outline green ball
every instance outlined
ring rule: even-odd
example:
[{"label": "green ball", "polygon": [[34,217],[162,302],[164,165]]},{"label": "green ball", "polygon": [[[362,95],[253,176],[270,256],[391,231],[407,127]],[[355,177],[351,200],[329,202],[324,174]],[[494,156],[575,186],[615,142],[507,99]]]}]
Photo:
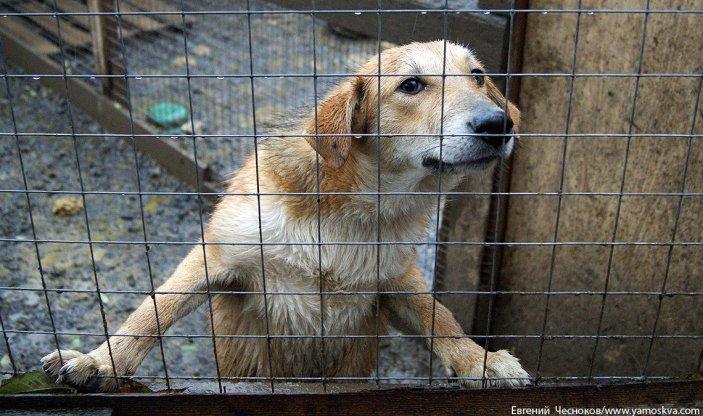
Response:
[{"label": "green ball", "polygon": [[148,117],[150,121],[159,126],[164,127],[168,127],[179,126],[188,120],[188,111],[185,106],[175,103],[161,102],[151,107],[148,112]]}]

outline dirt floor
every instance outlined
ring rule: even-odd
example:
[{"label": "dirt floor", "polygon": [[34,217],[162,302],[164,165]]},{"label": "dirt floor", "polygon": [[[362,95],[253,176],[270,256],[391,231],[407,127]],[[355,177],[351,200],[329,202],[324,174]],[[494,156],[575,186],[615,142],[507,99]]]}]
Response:
[{"label": "dirt floor", "polygon": [[[68,244],[64,241],[103,240],[120,241],[167,241],[196,241],[200,236],[199,200],[193,196],[144,196],[141,205],[138,196],[120,193],[137,191],[136,162],[144,191],[182,192],[191,190],[166,174],[155,162],[134,152],[130,143],[110,136],[73,138],[69,133],[103,133],[101,127],[74,109],[70,113],[62,96],[42,87],[39,81],[29,78],[9,80],[13,98],[10,104],[3,83],[0,95],[0,132],[40,133],[64,133],[60,136],[21,135],[18,144],[12,135],[0,135],[0,190],[24,190],[23,171],[29,189],[57,191],[80,190],[112,192],[84,196],[52,192],[30,194],[31,220],[24,192],[0,192],[0,239],[33,240],[32,220],[37,239],[60,240],[64,243],[0,242],[0,313],[10,348],[0,339],[0,371],[4,375],[38,369],[40,357],[56,348],[55,329],[60,347],[87,351],[104,341],[103,320],[95,292],[96,278],[103,293],[101,297],[107,328],[113,332],[145,296],[127,291],[150,291],[150,272],[155,286],[163,282],[190,247],[186,245],[150,244],[147,257],[144,245],[108,244]],[[311,20],[310,16],[281,15],[253,17],[254,61],[255,72],[267,71],[274,74],[312,72],[311,47]],[[210,16],[196,19],[187,33],[191,73],[247,73],[249,63],[246,22],[240,16]],[[251,87],[248,78],[194,79],[190,87],[197,133],[226,134],[252,134]],[[169,334],[183,336],[163,339],[165,358],[171,377],[214,377],[215,372],[211,340],[207,337],[209,320],[204,306],[170,329]],[[129,73],[184,75],[183,35],[176,31],[127,41]],[[257,126],[269,126],[276,117],[313,100],[313,81],[309,78],[280,78],[255,80]],[[341,74],[376,52],[376,41],[342,39],[320,23],[316,24],[317,71]],[[427,377],[429,353],[418,340],[400,339],[383,342],[379,375],[391,377]],[[150,105],[159,102],[176,102],[188,106],[188,86],[183,78],[146,78],[130,81],[135,115],[143,118]],[[222,174],[233,171],[251,149],[251,138],[197,138],[198,152],[203,161]],[[157,378],[164,375],[160,348],[153,349],[136,375]],[[420,246],[421,264],[429,273],[433,265],[432,245]],[[336,79],[320,78],[319,95]],[[81,68],[81,62],[68,62],[70,68]],[[9,73],[23,72],[17,67],[9,66]],[[188,141],[183,141],[184,149],[191,150]],[[444,373],[435,365],[436,377]],[[276,45],[266,51],[262,45]],[[49,290],[44,298],[43,283]],[[201,7],[216,7],[212,2]],[[14,109],[14,124],[9,111]],[[80,61],[80,55],[69,56]]]}]

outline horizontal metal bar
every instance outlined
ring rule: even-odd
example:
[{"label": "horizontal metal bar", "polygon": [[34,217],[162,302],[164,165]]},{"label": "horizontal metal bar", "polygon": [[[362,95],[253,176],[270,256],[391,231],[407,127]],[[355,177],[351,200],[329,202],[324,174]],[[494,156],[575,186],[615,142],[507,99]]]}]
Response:
[{"label": "horizontal metal bar", "polygon": [[587,196],[623,196],[640,197],[644,196],[651,197],[703,197],[703,192],[600,192],[596,191],[590,192],[569,191],[559,192],[484,192],[462,191],[416,191],[400,192],[396,191],[380,192],[369,191],[349,192],[237,192],[192,192],[148,191],[91,191],[69,190],[40,190],[34,189],[30,190],[18,189],[0,189],[0,193],[19,194],[45,194],[52,195],[56,194],[85,195],[154,196],[215,196],[219,197],[228,196],[327,196],[335,195],[340,196],[433,196],[441,195],[452,196]]},{"label": "horizontal metal bar", "polygon": [[[469,77],[467,73],[449,73],[445,74],[437,73],[382,73],[375,72],[371,73],[274,73],[248,74],[202,74],[197,73],[149,74],[83,74],[72,74],[46,73],[38,74],[24,73],[4,74],[0,77],[38,80],[46,78],[88,79],[92,80],[117,78],[121,79],[128,78],[137,80],[150,79],[216,79],[220,80],[231,79],[270,79],[275,78],[279,79],[300,78],[344,78],[356,76],[362,76],[378,78],[417,77]],[[698,78],[702,75],[698,73],[644,73],[640,74],[626,73],[574,73],[576,74],[554,72],[550,73],[509,73],[501,72],[493,73],[485,72],[484,75],[493,77],[550,78],[572,77],[581,78]]]},{"label": "horizontal metal bar", "polygon": [[266,241],[262,242],[256,241],[233,241],[229,242],[219,241],[153,241],[101,240],[70,240],[48,239],[17,239],[2,237],[0,242],[11,243],[40,243],[63,244],[124,245],[197,245],[238,246],[315,246],[319,245],[362,246],[409,245],[460,245],[485,246],[600,246],[703,246],[703,241],[681,241],[673,242],[651,241],[568,241],[546,242],[499,242],[477,241],[373,241],[366,242],[356,241],[292,242],[288,241],[274,242]]},{"label": "horizontal metal bar", "polygon": [[[275,380],[273,381],[289,382],[296,381],[309,382],[326,380],[331,381],[373,381],[377,379],[375,376],[367,377],[342,376],[334,377],[324,377],[306,376],[294,377],[276,376],[272,377],[266,376],[253,376],[231,377],[221,376],[220,379],[240,382],[241,381],[250,382]],[[412,376],[405,377],[397,376],[379,377],[384,381],[426,381],[428,377]],[[165,378],[161,376],[141,375],[127,375],[123,376],[119,376],[118,379],[125,380],[164,380]],[[169,376],[169,379],[182,380],[217,380],[217,377],[201,376]],[[467,377],[454,376],[442,378],[448,381],[473,380],[482,380],[483,378],[478,376],[474,377],[467,376]],[[514,380],[519,379],[523,381],[524,377],[487,377],[488,380]],[[106,376],[96,375],[95,378],[114,378],[114,376]],[[13,374],[11,373],[2,371],[0,374]]]},{"label": "horizontal metal bar", "polygon": [[377,9],[362,8],[358,9],[306,9],[284,10],[280,9],[262,10],[233,10],[229,9],[217,10],[156,11],[84,12],[20,12],[4,11],[0,12],[0,18],[15,16],[50,16],[54,17],[85,16],[120,16],[124,17],[135,16],[166,16],[171,15],[182,16],[239,15],[279,15],[302,14],[308,15],[313,14],[317,15],[332,14],[352,14],[358,16],[365,14],[441,14],[464,14],[489,15],[494,13],[537,14],[584,14],[590,16],[601,14],[674,14],[682,15],[691,14],[703,14],[703,9],[591,9],[566,8],[562,9],[497,9],[451,8],[447,9],[433,8],[407,9]]},{"label": "horizontal metal bar", "polygon": [[[271,377],[267,376],[219,376],[223,381],[242,382],[253,382],[274,380],[281,382],[292,382],[296,381],[307,382],[322,381],[323,377],[305,376],[294,377],[276,376]],[[542,376],[540,380],[552,382],[579,381],[583,380],[606,381],[625,381],[642,382],[642,376],[623,376],[612,375],[608,376],[595,376],[591,377],[583,376]],[[427,382],[429,378],[421,376],[379,376],[378,379],[382,381],[410,381]],[[325,376],[323,380],[334,381],[376,381],[376,375],[367,377],[339,376]],[[174,375],[168,379],[198,381],[217,380],[217,376],[198,376]],[[164,376],[142,375],[123,375],[118,378],[125,380],[164,380]],[[682,384],[681,378],[677,376],[647,376],[647,380],[660,381],[674,381]],[[110,397],[110,394],[84,394],[77,397]],[[474,380],[470,377],[442,377],[446,380]],[[466,389],[462,390],[452,386],[451,391],[477,392],[479,390]],[[13,375],[11,371],[0,371],[0,374]],[[598,389],[607,389],[615,386],[598,386]],[[33,394],[22,397],[43,397],[41,395]],[[522,391],[531,389],[512,389],[508,391]],[[539,389],[546,390],[553,387],[546,386]],[[185,394],[184,397],[192,397],[192,394]],[[282,396],[289,396],[289,393],[283,393]],[[260,394],[254,394],[253,397],[260,397]],[[60,395],[47,395],[52,398]],[[495,387],[488,390],[495,391]],[[478,376],[477,381],[483,378]],[[143,397],[149,395],[139,394]],[[13,396],[3,396],[9,398]]]},{"label": "horizontal metal bar", "polygon": [[[464,339],[472,338],[479,339],[591,339],[599,338],[620,339],[651,339],[652,334],[640,335],[582,335],[578,334],[556,335],[545,334],[505,335],[494,334],[490,335],[475,335],[453,336],[431,335],[409,335],[405,334],[391,335],[375,334],[363,335],[351,334],[335,335],[331,334],[319,335],[311,334],[307,335],[249,334],[225,335],[219,334],[163,334],[159,335],[132,333],[108,333],[102,332],[98,333],[84,332],[60,331],[24,330],[4,329],[6,334],[23,334],[48,335],[97,337],[104,338],[106,335],[110,337],[140,338],[209,339],[215,338],[220,339],[350,339],[373,339],[377,338],[390,339]],[[688,335],[662,334],[653,336],[656,338],[669,339],[703,339],[703,334]]]},{"label": "horizontal metal bar", "polygon": [[[381,295],[405,295],[409,296],[426,295],[475,295],[484,296],[505,295],[528,296],[600,296],[607,292],[601,291],[495,291],[447,290],[423,291],[318,291],[311,292],[307,291],[288,291],[284,292],[272,291],[248,291],[226,290],[194,291],[169,291],[121,290],[101,290],[100,293],[111,294],[119,294],[149,296],[160,295],[205,295],[209,294],[228,295],[264,295],[289,296],[312,295],[340,296]],[[690,292],[670,291],[666,292],[656,291],[608,291],[607,295],[622,296],[650,296],[663,297],[703,296],[703,292]],[[85,289],[45,288],[0,286],[0,291],[21,291],[54,292],[58,294],[69,293],[80,293],[99,294],[96,290]]]},{"label": "horizontal metal bar", "polygon": [[[418,137],[472,137],[477,136],[494,137],[517,136],[522,140],[526,138],[559,138],[570,137],[607,139],[612,138],[675,138],[687,139],[692,138],[696,139],[703,138],[703,134],[679,133],[663,133],[649,132],[629,134],[625,133],[591,132],[565,134],[561,133],[539,133],[521,132],[513,134],[480,134],[476,133],[454,134],[396,134],[388,133],[380,137],[405,137],[409,138]],[[318,137],[313,133],[287,134],[270,133],[250,134],[149,134],[140,133],[136,134],[114,133],[76,133],[75,137],[116,138],[132,137],[139,138],[159,137],[166,138],[213,138],[217,137],[222,138],[278,138],[293,137],[297,138]],[[18,132],[17,136],[46,137],[72,137],[75,135],[68,133],[30,132]],[[360,138],[365,137],[378,137],[376,133],[360,133],[353,136]],[[348,134],[324,133],[325,137],[349,136]],[[15,136],[15,132],[0,132],[0,136]]]}]

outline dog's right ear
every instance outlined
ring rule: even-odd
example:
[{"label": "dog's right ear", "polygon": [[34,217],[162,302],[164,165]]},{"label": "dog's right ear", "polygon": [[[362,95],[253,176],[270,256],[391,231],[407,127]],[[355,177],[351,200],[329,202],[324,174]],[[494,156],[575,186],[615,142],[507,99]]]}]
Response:
[{"label": "dog's right ear", "polygon": [[319,104],[317,111],[317,128],[315,124],[315,115],[312,115],[306,126],[307,141],[319,154],[326,163],[336,168],[342,167],[347,160],[353,144],[353,134],[365,133],[365,116],[362,111],[363,89],[364,80],[360,77],[356,77],[337,86],[330,95]]}]

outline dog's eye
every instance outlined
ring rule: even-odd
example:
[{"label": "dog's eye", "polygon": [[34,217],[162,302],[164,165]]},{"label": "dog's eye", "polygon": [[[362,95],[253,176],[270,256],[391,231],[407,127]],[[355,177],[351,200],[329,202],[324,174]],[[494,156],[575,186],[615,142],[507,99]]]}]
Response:
[{"label": "dog's eye", "polygon": [[417,94],[425,88],[425,84],[417,78],[409,78],[402,82],[398,88],[402,92],[408,94]]},{"label": "dog's eye", "polygon": [[485,81],[484,78],[484,72],[480,69],[475,68],[477,69],[472,69],[471,72],[473,76],[479,87],[483,86]]}]

